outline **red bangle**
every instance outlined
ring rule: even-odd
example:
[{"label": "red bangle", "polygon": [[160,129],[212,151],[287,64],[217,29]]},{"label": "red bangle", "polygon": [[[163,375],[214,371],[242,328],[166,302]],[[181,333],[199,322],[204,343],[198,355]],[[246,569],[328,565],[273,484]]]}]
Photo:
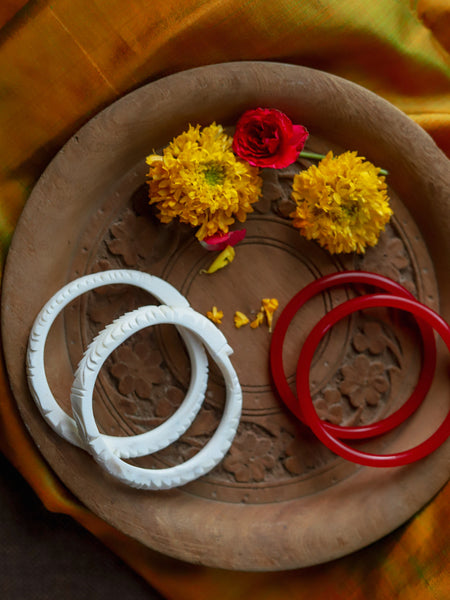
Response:
[{"label": "red bangle", "polygon": [[[308,424],[295,395],[292,391],[287,381],[284,369],[282,351],[285,337],[289,326],[298,311],[306,302],[317,294],[329,288],[344,284],[366,284],[380,288],[394,295],[414,299],[411,293],[399,284],[379,274],[357,271],[348,271],[327,275],[309,284],[292,298],[278,318],[272,336],[270,351],[270,366],[273,383],[280,397],[289,409],[304,423]],[[335,425],[323,421],[323,427],[335,437],[346,439],[362,439],[377,436],[392,430],[415,412],[428,392],[433,379],[436,362],[436,347],[433,329],[427,324],[418,319],[418,323],[424,347],[422,368],[419,380],[409,399],[396,411],[387,417],[375,423],[353,427]]]},{"label": "red bangle", "polygon": [[450,327],[438,314],[428,307],[412,299],[385,294],[374,294],[352,299],[338,306],[325,315],[312,330],[308,336],[301,350],[298,362],[296,376],[297,392],[303,413],[309,426],[320,440],[331,450],[346,459],[362,465],[377,467],[389,467],[405,465],[416,461],[426,456],[438,448],[447,438],[450,434],[450,410],[438,429],[426,440],[415,447],[401,452],[384,455],[370,454],[350,447],[329,433],[315,411],[309,388],[309,375],[312,359],[316,349],[322,338],[336,322],[354,312],[363,309],[374,307],[389,307],[404,310],[423,320],[436,330],[450,351]]}]

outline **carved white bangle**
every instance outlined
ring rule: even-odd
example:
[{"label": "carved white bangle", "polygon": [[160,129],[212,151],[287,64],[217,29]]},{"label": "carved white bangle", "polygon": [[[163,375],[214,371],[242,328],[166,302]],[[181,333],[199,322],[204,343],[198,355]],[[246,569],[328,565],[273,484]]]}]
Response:
[{"label": "carved white bangle", "polygon": [[[79,365],[71,392],[72,410],[80,431],[84,436],[95,460],[113,476],[128,485],[141,489],[166,489],[185,484],[207,473],[220,462],[230,447],[239,423],[242,406],[242,394],[238,378],[228,356],[233,352],[222,333],[207,318],[188,307],[145,306],[124,315],[105,328],[90,345]],[[96,379],[102,365],[111,352],[133,334],[147,327],[162,323],[166,323],[184,327],[198,335],[221,370],[227,389],[225,406],[221,421],[212,437],[198,453],[185,462],[168,468],[150,469],[135,466],[125,462],[118,456],[115,446],[116,439],[108,438],[100,433],[94,417],[93,404],[93,392]]]},{"label": "carved white bangle", "polygon": [[[54,397],[50,389],[45,372],[44,353],[46,340],[51,327],[59,313],[72,301],[86,292],[110,284],[125,284],[134,286],[147,291],[164,304],[183,307],[188,307],[189,303],[176,289],[167,282],[159,278],[140,271],[119,269],[83,276],[66,285],[49,300],[37,316],[30,333],[27,354],[27,370],[29,386],[33,397],[41,413],[49,425],[64,439],[81,448],[88,449],[79,434],[78,428],[73,418],[63,410]],[[208,360],[204,349],[197,337],[183,328],[180,323],[179,332],[185,342],[191,363],[191,374],[190,385],[184,401],[178,409],[169,419],[153,430],[136,435],[124,437],[104,436],[114,440],[116,450],[119,455],[125,457],[134,457],[154,452],[167,446],[177,439],[188,429],[201,407],[206,389],[208,373]]]}]

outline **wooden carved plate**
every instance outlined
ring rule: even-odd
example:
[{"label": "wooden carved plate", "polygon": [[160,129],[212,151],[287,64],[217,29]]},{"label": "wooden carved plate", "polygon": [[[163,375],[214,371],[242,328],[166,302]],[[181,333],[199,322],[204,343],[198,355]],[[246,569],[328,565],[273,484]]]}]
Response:
[{"label": "wooden carved plate", "polygon": [[[282,308],[298,289],[323,274],[353,268],[380,272],[406,285],[417,297],[450,320],[450,173],[449,163],[427,134],[390,104],[354,84],[314,70],[285,64],[243,62],[196,68],[144,86],[108,107],[78,132],[56,156],[36,186],[21,216],[7,261],[2,306],[4,349],[13,392],[25,423],[44,457],[68,488],[96,514],[148,547],[187,561],[231,569],[254,570],[288,569],[320,563],[353,552],[390,532],[417,512],[448,480],[450,473],[450,442],[445,443],[432,455],[408,467],[385,469],[362,468],[333,455],[287,412],[272,391],[268,368],[269,335],[267,327],[234,329],[232,317],[236,308],[248,314],[258,311],[262,297],[277,297]],[[112,480],[86,453],[61,440],[43,421],[28,393],[25,371],[25,353],[30,326],[41,307],[62,285],[82,274],[117,267],[137,268],[165,278],[187,296],[192,306],[203,314],[215,304],[226,313],[221,327],[234,350],[233,360],[244,391],[244,410],[238,433],[225,460],[208,475],[180,489],[160,492],[137,491]],[[286,218],[292,207],[289,192],[293,174],[309,163],[300,161],[284,171],[264,171],[264,196],[247,222],[247,234],[232,265],[210,276],[199,273],[212,259],[188,230],[178,225],[162,226],[148,206],[145,185],[145,156],[168,142],[191,123],[208,124],[213,121],[232,127],[243,110],[256,107],[277,107],[310,130],[309,149],[319,151],[353,149],[389,171],[390,193],[395,214],[377,246],[362,256],[333,256],[299,236]],[[404,313],[380,310],[360,313],[334,327],[317,352],[310,378],[316,406],[322,417],[343,424],[370,422],[388,414],[408,397],[420,373],[421,347],[414,322]],[[181,402],[189,379],[189,361],[174,328],[167,326],[141,332],[118,349],[104,365],[96,387],[95,411],[103,430],[114,435],[136,434],[163,422]],[[53,327],[47,346],[47,374],[58,400],[69,411],[69,391],[75,367],[92,336],[115,317],[151,299],[136,290],[121,286],[92,292],[71,305]],[[393,433],[363,446],[371,451],[391,452],[417,445],[437,427],[449,409],[447,350],[440,343],[437,373],[429,396],[415,415]],[[137,460],[139,465],[159,467],[188,459],[206,442],[220,419],[223,402],[223,384],[213,365],[205,403],[196,421],[180,441],[155,455]],[[311,325],[327,310],[361,290],[341,288],[314,299],[297,317],[286,342],[285,361],[291,383],[300,346]]]}]

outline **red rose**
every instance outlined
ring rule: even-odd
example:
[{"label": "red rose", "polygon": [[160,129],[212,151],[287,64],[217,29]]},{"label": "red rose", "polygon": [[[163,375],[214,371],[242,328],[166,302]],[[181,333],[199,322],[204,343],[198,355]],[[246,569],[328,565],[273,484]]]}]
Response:
[{"label": "red rose", "polygon": [[233,140],[233,150],[236,155],[245,160],[252,166],[276,168],[284,168],[296,161],[309,135],[306,129],[300,125],[293,125],[291,120],[282,112],[276,109],[268,109],[258,108],[254,110],[248,110],[242,115],[237,124]]}]

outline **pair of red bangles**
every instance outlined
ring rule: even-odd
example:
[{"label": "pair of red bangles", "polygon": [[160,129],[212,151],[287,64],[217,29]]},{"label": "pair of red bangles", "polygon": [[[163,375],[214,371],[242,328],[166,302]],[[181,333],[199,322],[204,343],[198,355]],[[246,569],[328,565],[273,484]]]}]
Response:
[{"label": "pair of red bangles", "polygon": [[[450,327],[443,318],[434,311],[416,300],[412,294],[401,285],[381,275],[360,271],[347,271],[324,276],[308,285],[293,297],[278,318],[272,336],[270,351],[270,370],[275,387],[280,397],[291,411],[314,432],[318,439],[336,454],[358,464],[376,467],[391,467],[409,464],[426,456],[438,448],[450,436],[450,411],[435,432],[426,440],[414,447],[400,452],[382,455],[364,452],[347,445],[342,440],[358,440],[375,437],[390,431],[402,423],[416,411],[429,391],[434,375],[436,364],[436,344],[433,330],[437,331],[450,351]],[[377,422],[354,427],[340,426],[321,420],[316,412],[310,392],[309,375],[313,356],[322,338],[339,320],[357,311],[374,307],[383,307],[400,309],[413,315],[419,328],[424,350],[420,377],[411,395],[403,405],[389,416]],[[375,293],[350,299],[331,310],[311,330],[300,352],[296,372],[296,396],[290,388],[284,371],[282,351],[288,327],[301,307],[314,296],[330,288],[346,284],[368,284],[388,293]]]}]

